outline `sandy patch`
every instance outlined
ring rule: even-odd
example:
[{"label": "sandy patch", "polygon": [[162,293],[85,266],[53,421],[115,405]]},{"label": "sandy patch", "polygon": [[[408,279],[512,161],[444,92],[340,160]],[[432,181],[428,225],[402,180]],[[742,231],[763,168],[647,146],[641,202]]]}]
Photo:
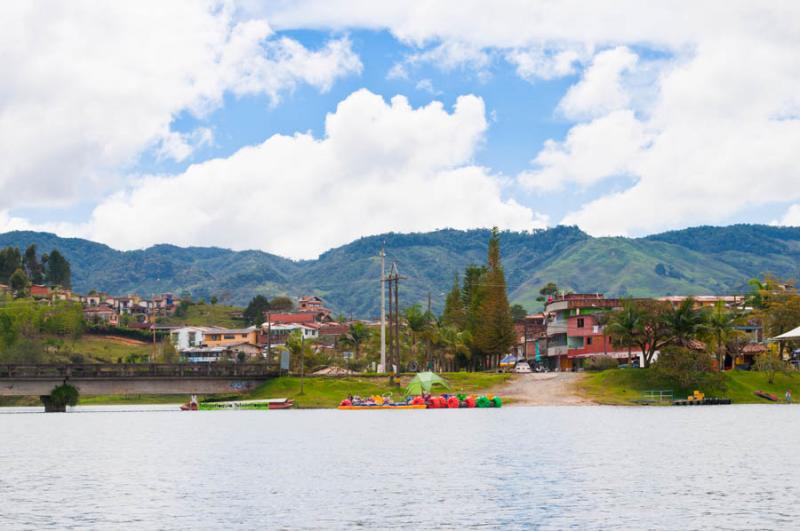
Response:
[{"label": "sandy patch", "polygon": [[595,403],[580,395],[577,389],[577,383],[586,376],[581,373],[563,372],[565,373],[544,373],[522,374],[515,375],[508,383],[497,389],[495,393],[505,399],[510,399],[514,401],[509,405],[595,405]]}]

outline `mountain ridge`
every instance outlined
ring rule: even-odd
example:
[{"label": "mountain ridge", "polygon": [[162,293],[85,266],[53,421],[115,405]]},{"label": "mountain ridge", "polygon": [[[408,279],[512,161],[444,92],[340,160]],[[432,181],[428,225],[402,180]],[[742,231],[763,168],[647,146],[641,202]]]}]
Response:
[{"label": "mountain ridge", "polygon": [[[142,250],[120,251],[102,243],[76,238],[63,238],[47,232],[17,231],[0,234],[0,247],[12,245],[23,249],[33,242],[42,253],[57,247],[72,264],[74,289],[80,293],[95,289],[115,294],[137,293],[144,296],[154,293],[190,291],[195,298],[218,297],[221,301],[243,305],[255,294],[295,296],[314,293],[323,297],[336,312],[367,318],[378,314],[379,248],[385,240],[388,264],[395,260],[402,274],[409,278],[401,283],[401,304],[426,303],[429,292],[435,309],[439,309],[456,273],[461,273],[466,265],[484,263],[489,229],[443,229],[420,233],[391,233],[363,237],[324,252],[316,260],[293,260],[259,250],[235,251],[218,247],[183,247],[163,243]],[[636,238],[614,237],[592,237],[575,227],[560,226],[529,232],[501,232],[501,248],[511,300],[534,310],[539,287],[550,280],[567,289],[623,296],[650,296],[676,294],[734,293],[744,291],[748,279],[768,272],[787,278],[800,276],[800,228],[741,224],[722,227],[700,226]]]}]

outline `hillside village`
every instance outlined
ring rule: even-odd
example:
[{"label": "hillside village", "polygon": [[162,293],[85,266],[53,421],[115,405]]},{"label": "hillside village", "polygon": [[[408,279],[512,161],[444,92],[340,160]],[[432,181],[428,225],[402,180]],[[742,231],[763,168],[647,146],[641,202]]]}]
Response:
[{"label": "hillside village", "polygon": [[[447,295],[441,315],[415,304],[401,305],[402,312],[388,313],[388,336],[396,336],[388,362],[398,370],[496,370],[526,359],[539,371],[581,371],[603,362],[607,366],[650,366],[662,348],[681,348],[689,358],[692,351],[707,353],[719,369],[750,368],[758,356],[770,350],[765,340],[800,325],[795,287],[770,277],[744,295],[722,295],[607,298],[603,293],[576,293],[549,283],[540,289],[541,312],[529,314],[521,305],[510,305],[500,255],[500,232],[495,230],[490,235],[486,265],[468,265]],[[0,283],[0,293],[31,300],[38,305],[72,304],[80,308],[83,326],[89,333],[133,337],[153,344],[152,352],[139,361],[180,361],[191,363],[262,361],[279,364],[281,351],[306,352],[308,369],[325,370],[335,366],[345,370],[376,371],[378,367],[380,321],[334,315],[320,296],[304,295],[295,298],[254,296],[246,310],[228,306],[225,321],[208,313],[187,317],[190,308],[214,308],[217,299],[193,301],[190,294],[166,292],[145,297],[135,294],[117,296],[93,290],[84,295],[56,284],[19,282],[16,289]],[[53,278],[51,257],[48,269],[39,265],[33,245],[24,254],[9,248],[4,251],[12,266],[5,268],[8,277]],[[70,264],[65,259],[62,264],[64,285],[70,284]],[[715,336],[709,333],[714,312],[722,327]],[[626,312],[637,322],[625,325]]]},{"label": "hillside village", "polygon": [[[116,296],[94,291],[86,295],[77,294],[65,288],[31,285],[30,297],[41,303],[68,301],[80,304],[87,325],[104,325],[108,331],[125,328],[139,330],[160,338],[168,338],[183,361],[191,363],[207,363],[227,360],[252,361],[270,359],[270,355],[282,350],[290,334],[297,333],[316,350],[339,356],[340,362],[352,361],[353,351],[341,347],[352,326],[358,323],[369,331],[377,331],[381,323],[370,320],[335,320],[322,298],[315,296],[301,296],[296,301],[296,308],[292,311],[264,312],[262,323],[248,327],[228,328],[211,325],[159,325],[159,319],[175,316],[181,303],[180,297],[172,293],[160,293],[147,298],[136,295]],[[632,361],[627,347],[612,339],[605,328],[604,316],[623,307],[623,299],[606,297],[602,294],[555,293],[547,297],[543,311],[516,319],[514,323],[515,342],[509,352],[514,358],[536,360],[544,369],[556,371],[583,370],[593,358],[600,356],[612,358],[621,364],[632,363],[636,365],[643,363],[639,353],[634,351]],[[767,350],[762,326],[756,320],[736,325],[743,338],[729,348],[724,361],[726,369],[753,365],[755,356]],[[732,311],[748,312],[744,295],[709,296],[661,296],[652,300],[675,305],[690,299],[697,310],[709,309],[719,303]],[[503,360],[503,355],[486,359],[483,369],[497,368]],[[695,340],[690,346],[698,350],[705,350],[707,345]],[[9,290],[8,286],[0,285],[0,294]],[[241,318],[240,312],[234,312],[233,318]],[[404,328],[408,326],[408,321],[401,323]]]}]

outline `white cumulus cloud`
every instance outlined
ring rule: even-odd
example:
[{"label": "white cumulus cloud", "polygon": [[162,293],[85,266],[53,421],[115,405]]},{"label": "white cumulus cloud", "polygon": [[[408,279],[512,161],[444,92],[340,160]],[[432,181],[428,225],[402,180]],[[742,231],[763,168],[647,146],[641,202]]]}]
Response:
[{"label": "white cumulus cloud", "polygon": [[258,248],[295,258],[310,258],[331,247],[364,235],[393,231],[422,231],[445,227],[466,228],[493,226],[521,230],[544,227],[547,220],[514,201],[503,198],[503,180],[471,162],[487,127],[483,100],[471,95],[459,97],[451,113],[439,101],[414,109],[404,97],[396,96],[389,102],[366,90],[359,90],[340,102],[335,112],[327,116],[324,137],[315,138],[309,134],[275,135],[259,145],[246,147],[227,158],[195,164],[179,175],[143,178],[129,190],[109,197],[94,210],[89,223],[75,226],[31,227],[18,220],[0,217],[0,225],[17,228],[55,229],[62,234],[80,235],[121,248],[137,248],[161,242],[189,245],[214,245],[239,249]]},{"label": "white cumulus cloud", "polygon": [[[522,185],[544,192],[572,183],[596,187],[600,194],[560,220],[565,223],[576,223],[593,234],[639,234],[700,223],[729,222],[742,212],[777,202],[800,201],[797,170],[800,165],[800,3],[735,0],[706,0],[695,2],[642,2],[638,0],[493,2],[474,0],[432,0],[386,7],[385,3],[360,1],[357,9],[343,9],[344,3],[333,0],[306,0],[269,6],[270,18],[277,27],[314,26],[340,29],[355,28],[387,29],[404,42],[421,50],[470,50],[462,57],[501,57],[513,65],[521,77],[533,80],[580,73],[580,79],[562,99],[555,113],[575,122],[565,136],[547,141],[534,157],[533,168],[518,175]],[[628,176],[631,184],[624,190],[602,191],[602,182],[621,174]],[[445,69],[454,63],[441,59]]]},{"label": "white cumulus cloud", "polygon": [[212,140],[206,129],[184,134],[171,130],[170,123],[181,111],[201,116],[219,106],[226,91],[238,95],[265,94],[274,101],[301,82],[326,91],[338,77],[360,71],[362,65],[345,38],[330,41],[317,50],[310,50],[290,38],[277,38],[266,20],[238,20],[230,2],[182,0],[166,2],[6,2],[0,8],[0,161],[0,210],[28,205],[50,205],[86,197],[119,184],[114,178],[131,166],[142,151],[154,147],[160,156],[185,160],[195,148]]}]

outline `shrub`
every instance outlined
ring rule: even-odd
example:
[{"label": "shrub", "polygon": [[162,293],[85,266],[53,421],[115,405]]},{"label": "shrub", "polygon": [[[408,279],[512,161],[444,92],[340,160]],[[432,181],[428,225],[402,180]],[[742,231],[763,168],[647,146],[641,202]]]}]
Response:
[{"label": "shrub", "polygon": [[775,373],[784,373],[788,372],[788,365],[782,358],[776,349],[771,349],[763,353],[757,355],[755,361],[755,367],[757,371],[766,373],[770,384],[774,382]]},{"label": "shrub", "polygon": [[78,403],[79,397],[79,391],[73,386],[69,384],[63,384],[51,390],[50,399],[51,403],[58,406],[74,406]]},{"label": "shrub", "polygon": [[703,351],[699,351],[673,346],[662,349],[654,366],[654,371],[663,378],[670,380],[686,390],[701,388],[712,390],[724,390],[725,385],[723,375],[714,370],[712,356]]},{"label": "shrub", "polygon": [[616,359],[610,356],[602,355],[592,356],[586,360],[585,369],[589,371],[602,371],[617,368],[619,365]]}]

